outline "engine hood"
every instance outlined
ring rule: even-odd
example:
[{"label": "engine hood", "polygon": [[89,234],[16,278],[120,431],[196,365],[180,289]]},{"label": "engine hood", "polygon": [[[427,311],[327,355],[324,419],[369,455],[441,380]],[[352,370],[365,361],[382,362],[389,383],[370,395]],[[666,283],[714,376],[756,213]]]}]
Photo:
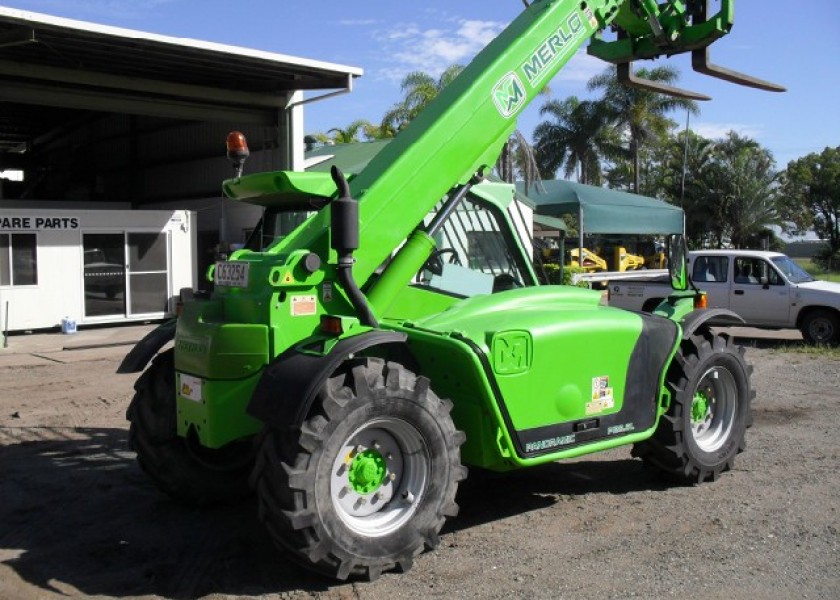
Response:
[{"label": "engine hood", "polygon": [[641,324],[637,316],[627,311],[600,305],[601,293],[589,290],[567,286],[545,286],[538,288],[527,288],[469,298],[440,313],[414,322],[414,326],[444,334],[457,333],[466,337],[486,349],[495,333],[505,331],[527,331],[536,338],[567,329],[607,330],[628,326],[632,329],[639,329]]},{"label": "engine hood", "polygon": [[811,300],[818,299],[825,304],[840,308],[840,283],[817,280],[796,285],[798,295]]}]

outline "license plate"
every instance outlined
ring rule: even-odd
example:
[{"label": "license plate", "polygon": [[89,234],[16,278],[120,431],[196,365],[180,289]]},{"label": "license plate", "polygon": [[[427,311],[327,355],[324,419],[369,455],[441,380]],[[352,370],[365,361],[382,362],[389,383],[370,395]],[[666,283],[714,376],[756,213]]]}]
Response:
[{"label": "license plate", "polygon": [[248,283],[249,269],[250,263],[246,262],[218,262],[215,267],[214,280],[216,285],[232,287],[247,287]]}]

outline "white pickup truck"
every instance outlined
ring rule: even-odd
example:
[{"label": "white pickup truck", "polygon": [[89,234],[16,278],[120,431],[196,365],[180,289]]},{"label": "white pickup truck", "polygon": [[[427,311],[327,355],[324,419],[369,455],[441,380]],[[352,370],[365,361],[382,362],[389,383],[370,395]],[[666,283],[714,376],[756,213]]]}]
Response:
[{"label": "white pickup truck", "polygon": [[[798,328],[808,343],[840,344],[840,284],[816,280],[786,255],[775,252],[744,250],[705,250],[689,252],[689,273],[696,287],[707,293],[709,308],[726,308],[736,313],[750,326],[766,328]],[[638,311],[650,312],[671,293],[671,286],[666,279],[640,279],[613,281],[608,284],[608,303],[612,306]]]}]

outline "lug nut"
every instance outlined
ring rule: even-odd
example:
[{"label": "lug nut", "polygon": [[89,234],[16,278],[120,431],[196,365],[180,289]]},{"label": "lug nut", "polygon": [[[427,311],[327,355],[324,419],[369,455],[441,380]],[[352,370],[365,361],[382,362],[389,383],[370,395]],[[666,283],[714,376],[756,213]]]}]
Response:
[{"label": "lug nut", "polygon": [[409,504],[413,503],[415,499],[415,497],[411,492],[407,491],[404,491],[402,495],[403,499]]}]

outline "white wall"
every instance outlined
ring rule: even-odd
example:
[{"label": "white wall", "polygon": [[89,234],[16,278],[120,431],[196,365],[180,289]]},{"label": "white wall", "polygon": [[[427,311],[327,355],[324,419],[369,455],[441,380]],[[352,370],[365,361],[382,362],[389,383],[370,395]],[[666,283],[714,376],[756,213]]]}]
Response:
[{"label": "white wall", "polygon": [[[182,287],[196,288],[197,279],[195,271],[196,233],[196,215],[188,210],[166,211],[11,209],[0,208],[0,233],[33,233],[37,235],[37,256],[38,284],[30,286],[0,286],[0,328],[5,327],[8,306],[8,329],[12,331],[56,327],[64,317],[72,317],[80,324],[118,322],[138,320],[121,316],[84,318],[83,262],[82,233],[157,232],[169,232],[169,273],[170,313],[174,308],[175,297]],[[165,311],[137,318],[144,319],[167,316]],[[57,221],[47,222],[46,218],[63,220],[59,226]]]}]

